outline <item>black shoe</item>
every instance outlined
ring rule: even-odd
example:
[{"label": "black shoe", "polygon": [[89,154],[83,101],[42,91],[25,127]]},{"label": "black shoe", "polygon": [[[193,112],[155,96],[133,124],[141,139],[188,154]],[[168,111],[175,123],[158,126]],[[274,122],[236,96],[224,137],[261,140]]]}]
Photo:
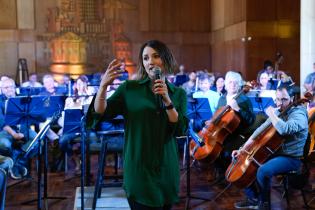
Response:
[{"label": "black shoe", "polygon": [[234,203],[234,207],[237,209],[258,209],[259,205],[258,204],[258,200],[251,199],[247,198],[246,200],[240,201],[236,203]]},{"label": "black shoe", "polygon": [[21,176],[24,177],[28,174],[28,172],[27,168],[21,165],[19,166],[18,167],[19,171]]}]

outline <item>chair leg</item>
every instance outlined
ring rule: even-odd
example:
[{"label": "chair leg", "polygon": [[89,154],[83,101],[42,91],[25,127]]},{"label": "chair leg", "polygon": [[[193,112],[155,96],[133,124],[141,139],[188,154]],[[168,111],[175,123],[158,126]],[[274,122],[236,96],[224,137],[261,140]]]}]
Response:
[{"label": "chair leg", "polygon": [[114,157],[115,155],[115,175],[119,174],[118,173],[118,152],[115,152]]},{"label": "chair leg", "polygon": [[290,206],[289,196],[288,189],[288,177],[287,175],[284,179],[284,191],[285,189],[284,195],[286,199],[287,205]]},{"label": "chair leg", "polygon": [[64,170],[66,174],[68,171],[68,157],[66,152],[64,155],[64,162],[65,160],[64,167],[65,167]]},{"label": "chair leg", "polygon": [[103,175],[105,166],[105,162],[107,147],[107,141],[105,142],[102,138],[102,147],[100,152],[99,167],[97,175],[97,179],[95,185],[93,200],[92,204],[92,208],[93,210],[96,208],[96,204],[97,198],[99,198],[101,194],[101,191],[103,179]]},{"label": "chair leg", "polygon": [[303,200],[305,207],[305,208],[309,209],[307,208],[311,208],[310,207],[306,199],[306,197],[305,193],[303,189],[301,189],[301,192]]}]

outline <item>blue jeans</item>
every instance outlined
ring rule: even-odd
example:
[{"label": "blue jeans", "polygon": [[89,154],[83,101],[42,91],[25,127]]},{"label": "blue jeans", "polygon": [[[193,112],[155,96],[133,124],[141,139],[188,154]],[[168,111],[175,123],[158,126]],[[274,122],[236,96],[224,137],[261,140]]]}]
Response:
[{"label": "blue jeans", "polygon": [[7,171],[11,168],[12,168],[14,163],[13,164],[13,160],[9,157],[4,156],[0,155],[0,168],[1,168]]},{"label": "blue jeans", "polygon": [[269,197],[270,191],[271,180],[273,176],[291,171],[295,170],[299,170],[301,166],[301,160],[295,158],[284,156],[278,156],[269,160],[260,167],[259,167],[256,175],[257,179],[256,178],[257,183],[253,183],[252,185],[247,188],[245,188],[245,193],[248,198],[253,199],[259,199],[260,201],[265,202],[269,201]]},{"label": "blue jeans", "polygon": [[[81,136],[74,133],[70,133],[68,134],[64,134],[60,137],[59,141],[59,145],[60,149],[64,152],[69,156],[71,156],[73,155],[73,151],[72,146],[73,148],[74,140],[78,137],[80,137]],[[96,133],[94,132],[89,132],[89,138],[91,142],[93,139],[97,139]]]},{"label": "blue jeans", "polygon": [[[15,141],[15,140],[8,132],[4,131],[4,130],[0,132],[0,155],[2,155],[10,157],[13,159],[14,163],[18,160],[22,165],[26,164],[29,158],[34,157],[37,153],[37,146],[31,148],[31,150],[26,154],[28,155],[23,155],[27,148],[35,137],[36,136],[36,132],[30,129],[29,130],[28,132],[29,136],[28,141],[21,146],[21,148],[13,148],[13,141]],[[27,130],[22,128],[21,133],[23,133],[26,138],[27,135]]]}]

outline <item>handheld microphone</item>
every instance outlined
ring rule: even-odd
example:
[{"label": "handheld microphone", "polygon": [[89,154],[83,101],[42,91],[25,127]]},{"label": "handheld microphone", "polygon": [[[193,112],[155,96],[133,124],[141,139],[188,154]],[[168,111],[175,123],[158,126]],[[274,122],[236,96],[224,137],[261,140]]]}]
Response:
[{"label": "handheld microphone", "polygon": [[[160,109],[160,111],[163,107],[162,96],[160,95],[156,95],[156,101],[158,109]],[[155,80],[160,79],[161,79],[161,68],[159,67],[154,67]]]}]

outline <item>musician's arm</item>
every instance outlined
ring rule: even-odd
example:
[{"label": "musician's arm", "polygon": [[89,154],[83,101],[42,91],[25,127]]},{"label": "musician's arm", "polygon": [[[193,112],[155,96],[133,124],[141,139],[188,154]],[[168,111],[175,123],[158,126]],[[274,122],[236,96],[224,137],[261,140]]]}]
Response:
[{"label": "musician's arm", "polygon": [[21,133],[18,133],[11,128],[11,127],[7,125],[3,127],[3,131],[4,130],[10,134],[14,139],[21,139],[25,136]]},{"label": "musician's arm", "polygon": [[239,110],[234,109],[240,114],[240,115],[245,123],[245,124],[250,125],[255,121],[255,116],[254,114],[252,105],[248,98],[242,95],[236,101],[239,107]]},{"label": "musician's arm", "polygon": [[267,120],[257,128],[245,143],[239,150],[241,150],[245,148],[249,145],[253,143],[258,136],[271,124],[270,120]]},{"label": "musician's arm", "polygon": [[308,127],[307,113],[305,110],[304,112],[302,108],[299,108],[289,114],[287,122],[277,117],[279,119],[274,119],[274,120],[273,124],[275,128],[280,135],[290,135],[300,131]]}]

